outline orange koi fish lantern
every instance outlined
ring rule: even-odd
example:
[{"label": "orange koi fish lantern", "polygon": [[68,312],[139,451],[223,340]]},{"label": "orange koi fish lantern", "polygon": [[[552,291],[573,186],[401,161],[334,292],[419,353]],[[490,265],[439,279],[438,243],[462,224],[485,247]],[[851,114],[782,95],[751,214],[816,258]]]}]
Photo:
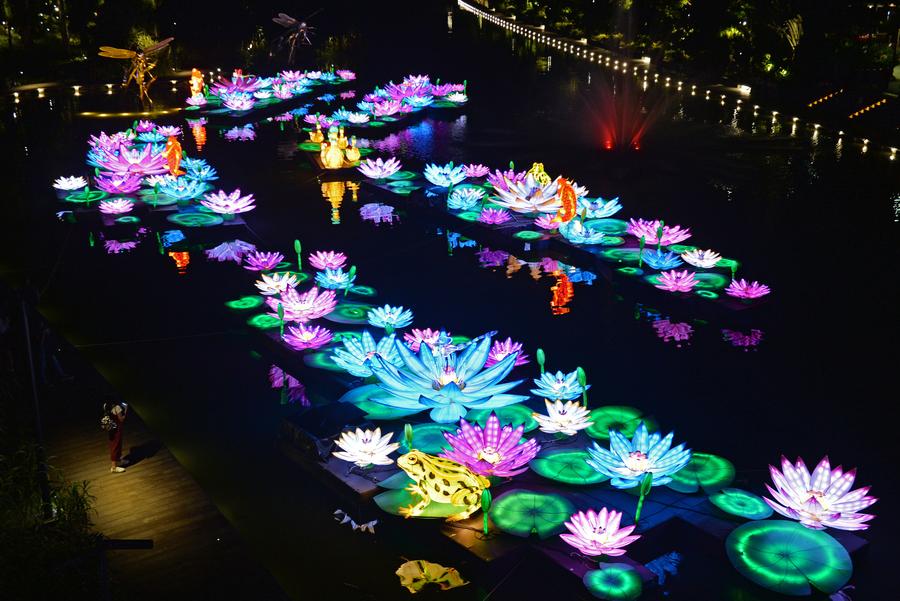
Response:
[{"label": "orange koi fish lantern", "polygon": [[203,96],[203,90],[205,84],[203,74],[196,68],[192,68],[189,84],[192,97],[199,97]]},{"label": "orange koi fish lantern", "polygon": [[565,178],[560,177],[558,180],[558,192],[562,205],[558,212],[550,222],[557,223],[566,223],[572,220],[576,216],[577,202],[577,196],[573,187]]},{"label": "orange koi fish lantern", "polygon": [[182,157],[182,146],[174,136],[170,136],[167,141],[165,149],[163,154],[165,155],[170,173],[173,176],[183,175],[185,172],[180,169],[180,164]]}]

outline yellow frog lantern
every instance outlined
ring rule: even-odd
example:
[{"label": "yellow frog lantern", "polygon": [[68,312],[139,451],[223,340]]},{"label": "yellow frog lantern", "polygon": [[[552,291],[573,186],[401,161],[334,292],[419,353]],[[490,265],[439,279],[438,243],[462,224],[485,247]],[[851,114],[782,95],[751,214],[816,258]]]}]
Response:
[{"label": "yellow frog lantern", "polygon": [[551,183],[552,179],[546,172],[542,163],[534,162],[527,175],[531,175],[538,184],[545,186]]},{"label": "yellow frog lantern", "polygon": [[413,449],[397,459],[397,464],[414,482],[406,490],[422,499],[418,503],[401,509],[400,514],[407,518],[420,515],[431,502],[450,504],[461,506],[461,511],[448,517],[447,522],[459,521],[468,518],[480,508],[483,490],[490,487],[489,479],[475,473],[458,463],[451,460],[434,456]]}]

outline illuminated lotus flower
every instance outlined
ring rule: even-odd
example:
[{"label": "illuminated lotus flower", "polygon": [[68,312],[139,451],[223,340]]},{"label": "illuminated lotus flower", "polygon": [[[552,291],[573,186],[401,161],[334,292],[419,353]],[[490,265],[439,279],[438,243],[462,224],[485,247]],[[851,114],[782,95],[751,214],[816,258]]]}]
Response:
[{"label": "illuminated lotus flower", "polygon": [[610,449],[601,448],[596,442],[587,450],[591,458],[587,459],[588,464],[601,473],[611,478],[611,483],[615,488],[624,489],[640,485],[645,474],[653,473],[652,486],[658,486],[672,482],[671,475],[686,466],[691,458],[691,450],[685,448],[683,443],[673,448],[672,443],[674,431],[663,438],[659,433],[649,434],[645,424],[641,421],[630,442],[620,431],[609,430]]},{"label": "illuminated lotus flower", "polygon": [[234,111],[246,111],[252,109],[255,103],[254,99],[250,93],[238,92],[222,94],[222,104],[227,108]]},{"label": "illuminated lotus flower", "polygon": [[363,331],[362,336],[358,339],[354,337],[345,337],[341,339],[344,349],[336,349],[331,357],[333,361],[353,376],[366,378],[372,375],[372,371],[368,363],[369,359],[377,354],[393,365],[400,366],[403,362],[395,349],[395,337],[393,333],[385,336],[376,344],[372,335],[367,331]]},{"label": "illuminated lotus flower", "polygon": [[466,178],[464,165],[456,166],[451,162],[442,166],[434,164],[429,164],[425,166],[424,173],[425,178],[434,185],[442,187],[449,187],[460,183]]},{"label": "illuminated lotus flower", "polygon": [[287,272],[283,273],[265,274],[260,274],[260,279],[254,283],[263,295],[270,296],[283,293],[289,288],[295,288],[298,283],[297,275]]},{"label": "illuminated lotus flower", "polygon": [[342,79],[347,81],[356,80],[356,75],[354,71],[345,69],[340,69],[335,71],[336,75]]},{"label": "illuminated lotus flower", "polygon": [[372,179],[384,179],[398,172],[401,168],[401,164],[397,158],[393,157],[385,161],[380,158],[374,160],[368,159],[362,160],[357,168],[363,175]]},{"label": "illuminated lotus flower", "polygon": [[344,253],[331,251],[318,251],[309,255],[309,259],[310,265],[317,270],[334,269],[340,269],[345,265],[347,257]]},{"label": "illuminated lotus flower", "polygon": [[751,283],[743,279],[738,280],[733,280],[729,286],[724,290],[727,294],[733,297],[745,299],[755,299],[766,295],[770,293],[770,289],[768,286],[755,281]]},{"label": "illuminated lotus flower", "polygon": [[245,269],[253,271],[264,271],[273,269],[278,264],[284,260],[284,254],[277,252],[265,252],[255,251],[247,255]]},{"label": "illuminated lotus flower", "polygon": [[672,269],[681,266],[682,262],[678,255],[672,252],[664,252],[653,249],[649,249],[645,248],[641,254],[643,261],[652,268],[660,270]]},{"label": "illuminated lotus flower", "polygon": [[275,97],[281,100],[289,99],[293,96],[293,92],[291,87],[286,84],[277,84],[272,86],[272,92]]},{"label": "illuminated lotus flower", "polygon": [[576,513],[564,524],[571,533],[559,535],[565,542],[579,550],[583,555],[594,556],[605,555],[611,557],[625,555],[624,547],[639,539],[641,535],[631,535],[637,525],[620,527],[622,513],[614,510],[609,510],[605,507],[598,513],[590,509],[586,512],[580,511]]},{"label": "illuminated lotus flower", "polygon": [[101,213],[111,215],[128,213],[133,210],[134,203],[131,200],[123,198],[118,198],[116,199],[106,200],[99,202],[99,209]]},{"label": "illuminated lotus flower", "polygon": [[431,94],[437,97],[443,97],[455,91],[453,84],[435,84],[430,87]]},{"label": "illuminated lotus flower", "polygon": [[206,250],[206,256],[210,259],[214,259],[218,261],[234,261],[241,264],[244,254],[256,250],[255,245],[239,240],[235,240],[230,242],[224,242],[212,249]]},{"label": "illuminated lotus flower", "polygon": [[482,164],[476,164],[472,163],[463,166],[466,177],[471,178],[478,178],[486,176],[490,173],[490,168]]},{"label": "illuminated lotus flower", "polygon": [[733,346],[748,350],[749,348],[758,346],[761,342],[763,338],[763,331],[756,329],[751,329],[750,333],[745,333],[738,331],[726,329],[721,330],[724,340],[728,342]]},{"label": "illuminated lotus flower", "polygon": [[580,430],[586,429],[594,423],[590,419],[590,411],[577,401],[568,401],[564,403],[559,400],[552,402],[545,398],[545,403],[547,414],[545,415],[534,412],[532,416],[537,422],[542,432],[554,434],[558,433],[573,436]]},{"label": "illuminated lotus flower", "polygon": [[374,106],[374,102],[365,100],[357,103],[357,108],[361,111],[372,113]]},{"label": "illuminated lotus flower", "polygon": [[283,79],[290,82],[297,81],[305,77],[304,76],[303,72],[295,70],[282,70],[278,75]]},{"label": "illuminated lotus flower", "polygon": [[203,165],[197,167],[189,168],[185,167],[186,177],[192,179],[206,182],[216,180],[218,179],[217,171],[212,167],[208,165]]},{"label": "illuminated lotus flower", "polygon": [[138,133],[143,133],[147,132],[152,131],[157,127],[155,123],[151,121],[147,120],[139,120],[135,126],[135,131]]},{"label": "illuminated lotus flower", "polygon": [[104,243],[104,247],[108,254],[117,254],[133,250],[138,244],[138,242],[133,240],[126,241],[112,240],[106,240]]},{"label": "illuminated lotus flower", "polygon": [[193,199],[199,197],[207,190],[207,186],[203,181],[186,177],[181,177],[165,176],[156,185],[159,192],[168,196],[181,200]]},{"label": "illuminated lotus flower", "polygon": [[426,74],[412,75],[412,74],[405,77],[402,81],[402,85],[409,86],[415,86],[417,87],[430,85],[430,76]]},{"label": "illuminated lotus flower", "polygon": [[395,367],[377,355],[370,359],[370,366],[384,393],[371,398],[377,403],[406,410],[421,411],[430,410],[430,419],[440,423],[453,423],[465,416],[469,408],[486,409],[502,407],[524,401],[527,396],[506,393],[522,381],[502,382],[514,366],[515,355],[510,355],[490,368],[484,368],[491,345],[491,336],[485,336],[481,341],[468,345],[463,349],[441,350],[437,357],[428,346],[421,346],[417,357],[403,344],[397,342],[394,346],[404,362],[405,367]]},{"label": "illuminated lotus flower", "polygon": [[542,214],[534,220],[535,225],[544,229],[551,230],[559,228],[561,222],[554,221],[554,217],[549,214]]},{"label": "illuminated lotus flower", "polygon": [[357,124],[361,124],[366,123],[370,121],[370,117],[368,114],[361,112],[350,112],[347,117],[347,119],[350,123]]},{"label": "illuminated lotus flower", "polygon": [[[689,228],[682,229],[680,225],[670,226],[664,226],[660,220],[649,221],[641,219],[631,219],[627,229],[628,233],[633,235],[638,238],[644,237],[647,245],[655,245],[660,244],[666,246],[678,243],[690,238],[691,234]],[[662,226],[662,237],[658,239],[658,233]]]},{"label": "illuminated lotus flower", "polygon": [[288,122],[293,120],[293,114],[290,112],[285,112],[287,113],[280,114],[273,117],[274,122]]},{"label": "illuminated lotus flower", "polygon": [[671,292],[690,292],[697,283],[694,273],[687,270],[680,271],[674,270],[669,271],[660,272],[658,283],[654,287]]},{"label": "illuminated lotus flower", "polygon": [[253,93],[253,97],[258,100],[264,100],[272,97],[273,93],[271,90],[259,90]]},{"label": "illuminated lotus flower", "polygon": [[214,83],[210,89],[211,93],[224,99],[225,96],[237,94],[245,94],[248,96],[253,92],[263,87],[266,82],[259,78],[254,76],[242,76],[229,79],[220,77],[218,82]]},{"label": "illuminated lotus flower", "polygon": [[503,359],[510,354],[516,353],[517,357],[515,362],[515,366],[520,366],[529,363],[528,356],[522,350],[522,343],[512,341],[510,337],[504,341],[498,340],[494,342],[484,367],[490,367]]},{"label": "illuminated lotus flower", "polygon": [[330,289],[343,289],[351,287],[356,278],[356,274],[351,277],[348,272],[345,272],[341,269],[327,269],[317,272],[315,279],[316,283],[323,288]]},{"label": "illuminated lotus flower", "polygon": [[160,126],[157,128],[157,132],[166,138],[174,136],[175,137],[181,136],[183,132],[181,127],[177,126]]},{"label": "illuminated lotus flower", "polygon": [[702,250],[696,249],[682,253],[681,258],[687,263],[698,268],[708,269],[714,267],[721,258],[721,255],[711,250]]},{"label": "illuminated lotus flower", "polygon": [[468,98],[466,94],[461,92],[454,92],[445,96],[446,100],[454,103],[459,104],[467,102]]},{"label": "illuminated lotus flower", "polygon": [[484,189],[469,187],[457,188],[452,191],[448,197],[447,203],[448,209],[461,210],[470,210],[477,206],[481,201],[485,194]]},{"label": "illuminated lotus flower", "polygon": [[330,118],[335,121],[347,121],[351,112],[346,109],[342,107],[342,108],[336,110],[332,113]]},{"label": "illuminated lotus flower", "polygon": [[874,515],[859,512],[875,503],[877,499],[868,495],[868,486],[851,491],[856,475],[856,469],[844,472],[841,466],[831,469],[828,457],[824,457],[811,474],[801,457],[794,465],[782,455],[780,472],[775,466],[768,466],[775,488],[766,484],[767,489],[775,500],[764,497],[765,502],[775,511],[784,516],[798,521],[809,529],[823,530],[828,527],[843,530],[864,530],[869,527],[865,522],[874,519]]},{"label": "illuminated lotus flower", "polygon": [[439,455],[465,466],[475,473],[487,476],[512,477],[528,470],[528,462],[536,456],[541,448],[536,439],[531,439],[526,442],[521,442],[524,431],[524,424],[514,428],[509,424],[502,427],[496,413],[491,412],[483,429],[477,423],[473,425],[464,419],[460,419],[460,425],[455,434],[444,432],[444,437],[452,447]]},{"label": "illuminated lotus flower", "polygon": [[168,172],[168,166],[165,155],[161,153],[155,153],[153,146],[148,144],[141,149],[132,149],[121,147],[118,153],[114,155],[104,151],[99,162],[99,167],[105,172],[120,174],[150,175]]},{"label": "illuminated lotus flower", "polygon": [[285,342],[295,350],[299,350],[316,349],[329,343],[333,338],[333,333],[326,328],[318,326],[307,326],[302,324],[296,327],[294,326],[288,326],[287,331],[284,336]]},{"label": "illuminated lotus flower", "polygon": [[504,209],[487,208],[482,210],[478,218],[478,221],[486,224],[497,225],[505,223],[511,219],[510,213]]},{"label": "illuminated lotus flower", "polygon": [[137,138],[140,142],[149,143],[157,143],[165,141],[166,137],[157,131],[149,131],[138,134]]},{"label": "illuminated lotus flower", "polygon": [[334,291],[328,290],[320,292],[316,286],[304,293],[298,293],[295,288],[289,287],[276,298],[271,296],[266,299],[266,303],[273,311],[272,315],[277,317],[278,305],[283,305],[285,321],[291,321],[303,323],[323,317],[333,311],[337,303]]},{"label": "illuminated lotus flower", "polygon": [[479,262],[482,267],[498,267],[504,265],[508,260],[510,255],[507,252],[500,250],[495,251],[488,248],[484,248],[476,253],[479,259]]},{"label": "illuminated lotus flower", "polygon": [[393,211],[393,207],[380,203],[368,203],[360,207],[359,213],[363,220],[370,220],[376,223],[386,222],[390,222],[394,219]]},{"label": "illuminated lotus flower", "polygon": [[433,349],[441,336],[450,337],[449,333],[441,330],[433,330],[429,328],[423,329],[414,328],[409,332],[404,335],[404,341],[409,348],[414,352],[419,352],[422,342]]},{"label": "illuminated lotus flower", "polygon": [[390,116],[402,111],[403,107],[400,101],[394,100],[385,100],[373,103],[372,112],[375,117]]},{"label": "illuminated lotus flower", "polygon": [[338,77],[335,73],[329,72],[323,72],[319,79],[326,82],[332,82],[338,79]]},{"label": "illuminated lotus flower", "polygon": [[200,203],[212,211],[219,214],[235,214],[247,212],[255,209],[253,194],[242,196],[239,188],[229,194],[222,190],[210,194],[206,194]]},{"label": "illuminated lotus flower", "polygon": [[88,186],[88,182],[84,177],[78,176],[64,176],[57,178],[54,182],[53,187],[58,190],[65,191],[81,190]]},{"label": "illuminated lotus flower", "polygon": [[97,188],[111,194],[130,194],[135,192],[140,188],[142,179],[141,174],[117,173],[95,176],[94,181]]},{"label": "illuminated lotus flower", "polygon": [[309,124],[314,125],[319,124],[320,127],[327,129],[326,122],[327,124],[328,120],[326,116],[318,113],[314,114],[308,114],[304,116],[303,121]]},{"label": "illuminated lotus flower", "polygon": [[403,102],[413,107],[417,108],[421,108],[430,105],[434,102],[434,97],[430,95],[413,95],[404,98]]},{"label": "illuminated lotus flower", "polygon": [[188,105],[195,106],[203,106],[207,104],[206,97],[201,94],[197,94],[199,95],[189,97],[184,100]]},{"label": "illuminated lotus flower", "polygon": [[394,307],[387,304],[382,307],[377,307],[367,312],[367,319],[370,324],[378,327],[399,329],[407,326],[411,324],[413,319],[413,315],[412,311],[401,306]]},{"label": "illuminated lotus flower", "polygon": [[121,146],[129,146],[132,142],[128,135],[124,132],[118,132],[111,135],[101,132],[98,136],[90,135],[88,143],[92,149],[112,153],[118,152]]},{"label": "illuminated lotus flower", "polygon": [[579,197],[577,203],[577,210],[579,214],[583,214],[587,218],[607,218],[619,212],[622,208],[618,197],[608,200],[599,197],[596,201],[591,201],[587,198]]},{"label": "illuminated lotus flower", "polygon": [[154,187],[159,185],[165,182],[166,178],[170,176],[164,175],[156,174],[158,175],[153,175],[147,176],[143,178],[143,185],[150,187]]},{"label": "illuminated lotus flower", "polygon": [[366,467],[372,465],[389,465],[394,462],[388,455],[399,448],[399,443],[390,443],[393,433],[389,432],[382,437],[380,427],[372,431],[358,428],[354,431],[344,431],[336,441],[336,445],[343,450],[332,452],[335,457],[355,464],[360,467]]},{"label": "illuminated lotus flower", "polygon": [[545,185],[540,184],[530,172],[522,181],[505,180],[505,186],[501,188],[495,187],[496,197],[494,203],[519,213],[555,213],[563,206],[558,194],[558,180],[554,180]]},{"label": "illuminated lotus flower", "polygon": [[305,72],[304,76],[308,79],[315,80],[321,79],[323,75],[322,71],[315,70],[313,71],[309,71]]},{"label": "illuminated lotus flower", "polygon": [[[540,397],[550,400],[571,400],[581,396],[585,389],[578,381],[577,370],[567,374],[559,371],[554,374],[550,372],[546,372],[538,379],[533,380],[537,388],[531,390],[532,393]],[[586,388],[590,388],[589,384]]]},{"label": "illuminated lotus flower", "polygon": [[659,319],[652,323],[658,337],[667,342],[671,340],[678,342],[686,341],[690,339],[693,333],[693,329],[690,324],[682,322],[672,322],[667,319]]},{"label": "illuminated lotus flower", "polygon": [[227,141],[250,141],[254,140],[256,136],[256,132],[252,124],[247,124],[242,126],[236,126],[228,130],[224,134],[224,136]]},{"label": "illuminated lotus flower", "polygon": [[210,167],[208,162],[204,159],[198,158],[185,157],[182,161],[180,167],[189,172],[196,171],[205,168]]},{"label": "illuminated lotus flower", "polygon": [[605,236],[604,232],[595,230],[586,226],[578,219],[573,219],[565,223],[560,224],[559,229],[560,234],[570,242],[574,244],[599,244]]}]

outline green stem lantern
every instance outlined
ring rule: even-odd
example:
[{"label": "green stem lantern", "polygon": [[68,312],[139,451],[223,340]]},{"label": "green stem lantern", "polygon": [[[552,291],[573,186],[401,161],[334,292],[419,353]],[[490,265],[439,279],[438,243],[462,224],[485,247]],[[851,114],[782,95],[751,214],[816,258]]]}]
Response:
[{"label": "green stem lantern", "polygon": [[635,526],[638,525],[641,513],[645,498],[649,493],[652,487],[653,475],[651,471],[645,474],[640,486],[640,494],[635,513]]},{"label": "green stem lantern", "polygon": [[486,536],[489,535],[489,513],[492,502],[492,495],[489,489],[485,488],[482,493],[481,500],[481,507],[483,514],[483,531]]},{"label": "green stem lantern", "polygon": [[541,375],[545,374],[545,362],[546,358],[545,353],[542,348],[538,348],[536,352],[536,359],[539,365]]},{"label": "green stem lantern", "polygon": [[284,307],[282,303],[277,304],[277,314],[279,318],[279,325],[280,337],[283,338],[284,336]]},{"label": "green stem lantern", "polygon": [[646,237],[642,235],[640,238],[639,244],[638,267],[642,268],[643,255],[643,251],[645,247],[646,243]]},{"label": "green stem lantern", "polygon": [[656,233],[658,242],[657,245],[657,252],[661,252],[662,241],[664,230],[664,221],[661,221]]},{"label": "green stem lantern", "polygon": [[411,424],[407,423],[404,426],[404,438],[407,450],[413,450],[413,428]]},{"label": "green stem lantern", "polygon": [[300,241],[297,239],[295,239],[294,244],[294,248],[297,255],[298,272],[302,272],[302,247]]},{"label": "green stem lantern", "polygon": [[164,247],[159,233],[158,231],[155,233],[158,246],[158,250],[160,255],[164,255]]},{"label": "green stem lantern", "polygon": [[89,239],[88,239],[90,248],[95,246],[95,240],[93,232],[91,232],[93,231],[89,232]]},{"label": "green stem lantern", "polygon": [[356,265],[351,265],[348,271],[348,286],[343,290],[345,298],[349,290],[352,286],[352,282],[356,274],[357,270]]},{"label": "green stem lantern", "polygon": [[583,390],[582,395],[583,406],[586,408],[588,407],[587,383],[585,370],[579,366],[576,370],[577,378],[579,383]]}]

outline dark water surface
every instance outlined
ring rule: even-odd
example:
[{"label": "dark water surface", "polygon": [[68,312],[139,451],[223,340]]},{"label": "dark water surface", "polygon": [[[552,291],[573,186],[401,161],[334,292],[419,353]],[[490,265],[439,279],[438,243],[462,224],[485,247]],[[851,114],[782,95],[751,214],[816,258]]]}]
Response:
[{"label": "dark water surface", "polygon": [[[886,413],[896,401],[896,288],[898,175],[895,162],[802,126],[793,132],[788,119],[773,129],[767,112],[754,119],[749,105],[735,115],[735,105],[652,86],[644,93],[638,80],[528,46],[462,12],[454,12],[452,34],[440,5],[395,21],[382,14],[349,16],[358,37],[340,65],[357,70],[359,96],[376,84],[411,73],[428,73],[445,81],[468,80],[470,101],[461,112],[430,118],[371,143],[383,155],[397,154],[410,169],[448,160],[525,168],[535,161],[590,188],[591,196],[621,197],[621,217],[661,218],[693,228],[691,243],[741,260],[739,276],[766,281],[774,290],[767,302],[741,312],[715,311],[701,301],[673,301],[649,287],[624,286],[599,278],[589,286],[577,283],[568,314],[552,314],[550,276],[532,277],[529,266],[481,268],[474,248],[448,249],[446,228],[400,210],[400,223],[375,225],[359,218],[358,205],[380,200],[364,185],[355,203],[347,191],[335,219],[322,182],[295,145],[299,134],[271,123],[258,124],[255,142],[227,142],[213,125],[208,126],[208,143],[198,155],[188,133],[184,149],[217,167],[220,187],[254,193],[259,205],[233,233],[185,231],[189,240],[240,238],[286,254],[297,237],[306,249],[342,249],[359,269],[359,282],[378,289],[380,301],[414,308],[417,327],[440,327],[471,336],[493,329],[524,342],[529,355],[542,346],[553,370],[583,366],[593,387],[592,402],[641,406],[695,449],[732,459],[745,487],[759,488],[781,453],[815,463],[826,452],[834,463],[860,467],[858,485],[870,484],[881,499],[874,507],[870,549],[855,562],[859,599],[878,599],[896,528],[896,445]],[[133,252],[112,256],[87,241],[101,232],[99,225],[56,222],[53,213],[63,209],[48,187],[55,176],[82,173],[88,133],[124,129],[131,119],[80,119],[78,112],[128,104],[123,98],[86,95],[76,101],[62,93],[40,101],[30,99],[5,111],[11,187],[5,201],[3,269],[14,282],[28,276],[43,292],[41,310],[133,404],[251,545],[255,553],[295,598],[347,597],[392,599],[401,596],[393,572],[403,556],[441,561],[443,549],[415,538],[422,528],[370,537],[353,533],[330,519],[340,501],[277,454],[273,446],[281,417],[297,409],[281,406],[265,378],[269,363],[252,352],[251,338],[222,311],[222,302],[249,293],[246,277],[193,251],[186,274],[179,275],[171,258],[159,255],[152,231]],[[604,126],[626,106],[649,124],[637,150],[602,151]],[[658,338],[647,311],[690,324],[695,334],[681,346]],[[761,344],[748,352],[723,342],[722,329],[764,332]],[[721,584],[709,598],[762,599],[736,578]],[[519,571],[490,598],[509,598],[533,577]],[[487,579],[456,598],[479,598],[498,583]],[[162,103],[179,99],[159,85],[157,93]],[[462,222],[454,231],[465,234],[474,228]],[[179,116],[157,121],[184,124]]]}]

